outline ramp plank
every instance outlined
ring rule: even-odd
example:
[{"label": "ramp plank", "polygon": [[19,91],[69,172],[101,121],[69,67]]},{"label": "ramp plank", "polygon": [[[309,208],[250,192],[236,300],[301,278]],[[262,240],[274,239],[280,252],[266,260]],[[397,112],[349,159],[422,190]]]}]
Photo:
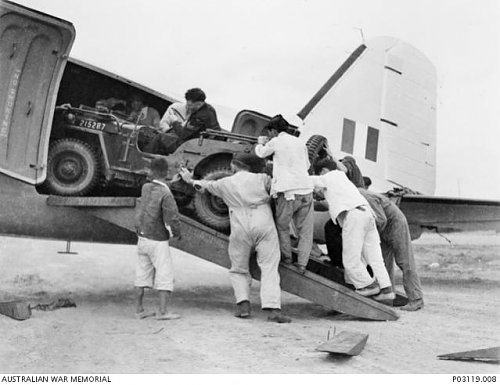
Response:
[{"label": "ramp plank", "polygon": [[[400,317],[392,308],[355,293],[352,289],[346,287],[334,280],[325,278],[309,271],[304,274],[300,273],[295,266],[287,265],[280,265],[279,270],[281,278],[281,289],[333,310],[361,318],[376,320],[396,320]],[[184,215],[180,215],[181,223],[182,239],[173,239],[170,245],[174,247],[226,268],[230,267],[228,252],[228,236],[205,226]],[[134,209],[130,207],[81,207],[80,210],[84,210],[89,214],[134,232]],[[260,272],[253,262],[251,266],[252,276],[256,279],[260,279]]]},{"label": "ramp plank", "polygon": [[[344,286],[353,289],[353,286],[346,283],[344,279],[344,275],[343,270],[338,267],[322,261],[315,257],[311,257],[307,266],[308,270],[319,275],[343,285]],[[405,293],[402,293],[396,290],[395,292],[396,296],[395,300],[393,302],[392,306],[397,307],[403,306],[408,303],[408,299]]]},{"label": "ramp plank", "polygon": [[334,310],[361,318],[376,320],[397,320],[399,317],[396,311],[386,305],[360,295],[343,285],[308,271],[304,274],[300,273],[295,266],[285,265],[280,265],[279,269],[281,278],[280,282],[282,290],[294,294],[330,309]]},{"label": "ramp plank", "polygon": [[340,354],[348,355],[352,356],[359,355],[364,348],[368,339],[368,334],[359,333],[343,331],[333,336],[330,340],[329,340],[316,348],[317,351]]},{"label": "ramp plank", "polygon": [[50,206],[82,207],[135,207],[136,198],[130,197],[78,197],[58,196],[52,195],[47,198],[47,204]]},{"label": "ramp plank", "polygon": [[28,304],[24,302],[20,301],[10,301],[6,302],[0,302],[0,313],[14,319],[19,320],[23,320],[27,319],[31,317],[31,310]]}]

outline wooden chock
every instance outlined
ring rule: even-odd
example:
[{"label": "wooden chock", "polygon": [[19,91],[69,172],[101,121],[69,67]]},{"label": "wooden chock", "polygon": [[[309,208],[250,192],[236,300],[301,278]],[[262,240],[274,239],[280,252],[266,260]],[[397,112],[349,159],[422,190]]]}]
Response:
[{"label": "wooden chock", "polygon": [[31,317],[31,310],[29,304],[25,302],[21,301],[9,301],[5,302],[0,302],[0,313],[14,319],[19,320],[23,320],[27,319]]}]

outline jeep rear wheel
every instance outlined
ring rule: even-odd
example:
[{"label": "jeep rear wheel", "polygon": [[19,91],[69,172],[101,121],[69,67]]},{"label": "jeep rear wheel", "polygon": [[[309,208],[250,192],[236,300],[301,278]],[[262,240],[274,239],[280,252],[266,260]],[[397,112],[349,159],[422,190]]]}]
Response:
[{"label": "jeep rear wheel", "polygon": [[86,143],[76,139],[69,138],[58,140],[50,145],[47,166],[47,177],[45,185],[49,193],[68,196],[78,196],[85,195],[92,191],[98,184],[100,175],[100,164],[99,157],[94,149]]},{"label": "jeep rear wheel", "polygon": [[315,161],[320,158],[327,156],[326,152],[325,147],[328,143],[327,139],[323,136],[319,135],[312,135],[306,143],[310,165],[309,174],[313,174],[314,169],[313,168]]},{"label": "jeep rear wheel", "polygon": [[[198,192],[195,194],[193,202],[197,217],[199,218],[202,223],[218,231],[227,231],[229,228],[229,212],[228,208],[222,199],[209,193],[206,191],[202,193]],[[225,167],[206,172],[203,176],[203,180],[217,180],[227,176],[232,175],[231,171],[229,167]]]}]

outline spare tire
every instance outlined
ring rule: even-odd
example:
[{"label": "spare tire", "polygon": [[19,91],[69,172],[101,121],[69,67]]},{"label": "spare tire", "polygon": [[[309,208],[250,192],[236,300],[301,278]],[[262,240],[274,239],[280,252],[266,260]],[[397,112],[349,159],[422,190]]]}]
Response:
[{"label": "spare tire", "polygon": [[309,174],[313,174],[314,170],[313,168],[314,164],[317,159],[326,157],[327,155],[325,148],[328,144],[328,140],[324,136],[318,135],[313,135],[307,140],[306,145],[308,152],[309,161],[310,163]]},{"label": "spare tire", "polygon": [[[206,191],[202,192],[196,192],[193,201],[196,214],[200,221],[204,224],[216,230],[226,232],[228,231],[230,226],[229,219],[229,211],[227,206],[221,198],[213,195]],[[232,175],[231,168],[228,166],[207,171],[202,177],[205,180],[217,180]]]},{"label": "spare tire", "polygon": [[47,166],[47,177],[44,186],[49,193],[58,195],[73,196],[79,196],[86,195],[92,191],[99,183],[101,171],[100,158],[95,150],[88,144],[82,141],[71,138],[66,138],[54,142],[50,145]]}]

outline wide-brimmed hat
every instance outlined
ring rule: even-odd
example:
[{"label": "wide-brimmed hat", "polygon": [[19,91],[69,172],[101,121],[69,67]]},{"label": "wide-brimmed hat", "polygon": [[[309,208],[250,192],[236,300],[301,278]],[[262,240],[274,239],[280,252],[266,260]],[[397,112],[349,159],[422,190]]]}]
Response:
[{"label": "wide-brimmed hat", "polygon": [[282,132],[286,131],[289,127],[289,124],[287,120],[280,114],[275,116],[269,121],[265,127],[265,128],[269,130],[274,129],[278,131],[278,132]]}]

